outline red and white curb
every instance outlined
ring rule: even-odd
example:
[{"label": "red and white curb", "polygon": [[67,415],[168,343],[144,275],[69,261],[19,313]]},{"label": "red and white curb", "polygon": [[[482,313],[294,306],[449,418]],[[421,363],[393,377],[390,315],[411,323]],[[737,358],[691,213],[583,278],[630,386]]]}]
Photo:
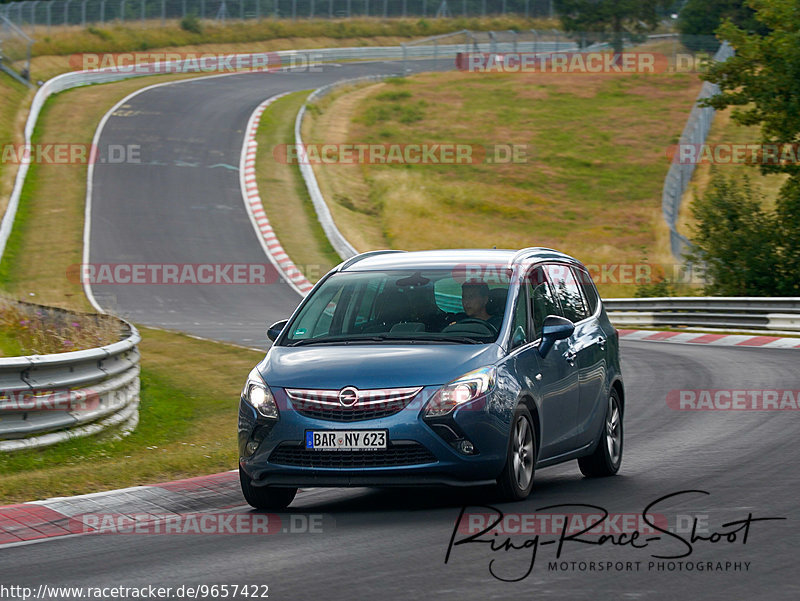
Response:
[{"label": "red and white curb", "polygon": [[800,348],[800,338],[790,338],[759,335],[738,335],[660,331],[618,329],[620,339],[653,342],[662,342],[692,344],[715,346],[759,347],[764,348]]},{"label": "red and white curb", "polygon": [[[77,517],[88,514],[105,514],[119,516],[128,516],[137,521],[160,518],[168,514],[178,515],[206,511],[225,511],[245,504],[240,491],[238,472],[233,471],[147,486],[140,486],[105,492],[69,497],[64,497],[0,507],[0,547],[5,547],[26,544],[49,538],[86,534],[86,527]],[[80,523],[80,528],[76,530],[76,523]]]},{"label": "red and white curb", "polygon": [[291,260],[280,244],[264,210],[257,185],[255,168],[257,148],[256,135],[262,114],[270,104],[288,94],[288,92],[271,97],[259,105],[252,114],[246,128],[245,138],[240,161],[240,184],[243,198],[249,216],[267,256],[282,276],[300,295],[304,296],[314,287]]}]

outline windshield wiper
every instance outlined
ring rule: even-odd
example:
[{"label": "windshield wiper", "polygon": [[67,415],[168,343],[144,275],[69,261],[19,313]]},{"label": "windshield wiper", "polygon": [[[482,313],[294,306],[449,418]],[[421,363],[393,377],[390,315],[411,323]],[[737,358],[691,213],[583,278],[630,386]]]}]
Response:
[{"label": "windshield wiper", "polygon": [[486,344],[486,342],[465,336],[452,336],[454,335],[444,336],[431,333],[413,336],[387,336],[387,340],[419,341],[430,342],[435,342],[439,341],[446,342],[451,342],[469,344]]},{"label": "windshield wiper", "polygon": [[352,337],[351,336],[340,336],[336,337],[314,338],[307,339],[303,339],[291,342],[286,346],[302,346],[314,344],[341,343],[376,342],[383,342],[387,339],[382,336]]},{"label": "windshield wiper", "polygon": [[303,346],[315,344],[360,343],[390,343],[395,341],[402,342],[446,342],[466,344],[485,344],[486,342],[465,336],[442,336],[433,334],[410,336],[381,335],[367,336],[362,337],[344,336],[303,339],[291,342],[286,346]]}]

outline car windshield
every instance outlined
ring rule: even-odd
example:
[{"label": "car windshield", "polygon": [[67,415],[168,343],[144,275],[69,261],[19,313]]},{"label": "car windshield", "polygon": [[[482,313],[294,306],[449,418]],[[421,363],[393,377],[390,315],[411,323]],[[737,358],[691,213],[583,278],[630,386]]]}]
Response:
[{"label": "car windshield", "polygon": [[480,275],[468,277],[454,269],[345,272],[333,274],[313,293],[296,317],[289,323],[282,344],[293,346],[316,344],[353,343],[366,344],[389,343],[442,343],[485,344],[496,340],[504,318],[509,276],[503,267]]}]

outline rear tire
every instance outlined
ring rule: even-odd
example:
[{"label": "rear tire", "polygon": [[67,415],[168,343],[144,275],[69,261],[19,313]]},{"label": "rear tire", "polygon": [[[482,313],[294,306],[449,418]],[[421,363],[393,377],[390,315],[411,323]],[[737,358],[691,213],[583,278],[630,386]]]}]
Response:
[{"label": "rear tire", "polygon": [[267,486],[257,487],[252,485],[250,479],[240,466],[239,471],[241,488],[244,498],[252,507],[262,510],[280,511],[286,509],[294,499],[298,489],[296,488],[280,488]]},{"label": "rear tire", "polygon": [[623,416],[617,391],[612,387],[609,396],[608,405],[601,438],[592,454],[578,459],[579,468],[585,477],[604,477],[616,475],[622,462],[623,440]]},{"label": "rear tire", "polygon": [[526,499],[532,492],[536,461],[536,433],[533,427],[533,421],[529,410],[525,405],[521,404],[516,407],[513,419],[509,439],[506,464],[497,480],[498,492],[503,501],[518,501]]}]

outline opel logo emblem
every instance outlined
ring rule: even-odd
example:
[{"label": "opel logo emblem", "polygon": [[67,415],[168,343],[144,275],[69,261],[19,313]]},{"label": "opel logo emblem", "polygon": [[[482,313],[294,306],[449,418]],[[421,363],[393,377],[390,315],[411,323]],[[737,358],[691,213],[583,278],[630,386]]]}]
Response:
[{"label": "opel logo emblem", "polygon": [[344,388],[339,392],[338,399],[340,404],[344,407],[351,407],[355,405],[358,401],[358,390],[354,387],[349,386]]}]

